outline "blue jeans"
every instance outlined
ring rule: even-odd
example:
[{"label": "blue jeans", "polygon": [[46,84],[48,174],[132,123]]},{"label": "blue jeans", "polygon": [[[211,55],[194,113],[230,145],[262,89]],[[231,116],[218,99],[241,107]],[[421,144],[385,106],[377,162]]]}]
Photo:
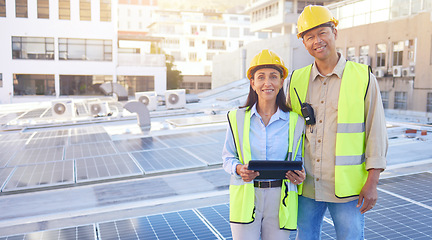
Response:
[{"label": "blue jeans", "polygon": [[299,212],[298,213],[298,226],[296,240],[316,240],[321,239],[321,234],[324,215],[328,207],[335,227],[336,237],[338,240],[347,239],[351,240],[364,239],[364,214],[360,213],[359,208],[356,207],[358,200],[350,201],[352,202],[342,203],[321,202],[301,196],[299,196],[298,201]]}]

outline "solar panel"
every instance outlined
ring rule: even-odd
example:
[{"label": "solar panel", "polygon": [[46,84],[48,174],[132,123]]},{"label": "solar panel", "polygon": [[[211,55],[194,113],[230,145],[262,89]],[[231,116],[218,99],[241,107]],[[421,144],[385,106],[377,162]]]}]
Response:
[{"label": "solar panel", "polygon": [[72,227],[53,230],[42,231],[24,234],[15,235],[4,237],[0,237],[0,240],[22,240],[29,239],[52,240],[57,240],[61,239],[68,240],[96,240],[96,231],[94,225],[86,225],[84,226]]},{"label": "solar panel", "polygon": [[[7,134],[0,134],[0,142],[4,142],[20,140],[26,140],[33,134],[29,133],[11,133]],[[19,143],[18,141],[17,143]]]},{"label": "solar panel", "polygon": [[216,141],[206,136],[199,133],[197,133],[191,132],[193,133],[178,134],[172,135],[158,136],[157,138],[159,139],[168,146],[171,147],[177,147],[195,145],[206,144],[211,143],[215,143]]},{"label": "solar panel", "polygon": [[5,184],[6,181],[10,174],[13,170],[15,168],[0,168],[0,190],[2,189]]},{"label": "solar panel", "polygon": [[96,143],[90,143],[82,144],[70,145],[66,147],[65,156],[66,160],[82,158],[89,157],[101,156],[106,155],[111,155],[116,153],[115,149],[113,147],[110,142],[100,142]]},{"label": "solar panel", "polygon": [[17,152],[22,146],[23,145],[18,145],[14,142],[5,142],[0,144],[0,168],[7,166],[8,163]]},{"label": "solar panel", "polygon": [[182,147],[182,149],[186,150],[188,153],[208,163],[208,165],[213,165],[220,164],[222,163],[222,159],[221,155],[222,155],[223,144],[221,143],[218,143],[214,144],[198,145]]},{"label": "solar panel", "polygon": [[197,212],[207,221],[209,225],[217,231],[223,238],[224,239],[232,239],[230,226],[229,219],[229,204],[223,204],[219,205],[211,206],[207,207],[197,208]]},{"label": "solar panel", "polygon": [[424,202],[428,200],[432,199],[432,173],[424,172],[425,173],[414,174],[401,177],[397,177],[385,179],[380,180],[379,188],[390,191],[402,196],[413,200],[419,202]]},{"label": "solar panel", "polygon": [[129,219],[103,223],[98,223],[99,235],[99,240],[112,239],[168,239],[166,240],[175,239],[221,239],[213,230],[208,227],[194,211],[190,210],[183,210],[185,211],[174,212]]},{"label": "solar panel", "polygon": [[25,146],[26,149],[33,148],[46,148],[59,146],[63,146],[67,144],[68,138],[67,136],[60,136],[62,137],[43,138],[32,138]]},{"label": "solar panel", "polygon": [[206,166],[207,165],[186,152],[179,148],[170,148],[166,149],[149,151],[136,152],[132,153],[133,156],[141,166],[146,174],[151,173],[191,168],[200,167]]},{"label": "solar panel", "polygon": [[87,127],[75,128],[71,128],[70,131],[72,136],[77,135],[87,134],[104,133],[106,132],[104,128],[102,126],[94,125],[91,127]]},{"label": "solar panel", "polygon": [[26,149],[22,151],[17,152],[15,156],[9,161],[8,166],[13,166],[33,164],[42,163],[46,162],[61,161],[63,158],[63,147],[52,147],[54,148],[34,149]]},{"label": "solar panel", "polygon": [[139,167],[135,163],[131,157],[127,154],[116,154],[118,155],[113,155],[93,157],[89,158],[76,159],[76,168],[77,182],[93,181],[98,180],[115,178],[131,176],[141,175],[143,174]]},{"label": "solar panel", "polygon": [[68,136],[69,134],[69,130],[67,129],[60,129],[62,130],[44,131],[38,131],[34,134],[32,138],[47,138],[63,136]]},{"label": "solar panel", "polygon": [[12,112],[14,113],[9,113],[1,116],[0,119],[0,124],[8,124],[10,121],[15,119],[24,113],[25,112]]},{"label": "solar panel", "polygon": [[38,108],[29,111],[19,117],[21,119],[37,119],[41,117],[43,113],[44,113],[49,109],[47,108]]},{"label": "solar panel", "polygon": [[208,131],[201,131],[200,133],[215,140],[215,141],[224,143],[226,136],[226,129],[222,130]]},{"label": "solar panel", "polygon": [[71,136],[70,141],[71,144],[93,143],[96,142],[110,141],[111,140],[110,136],[106,133],[92,133],[94,134],[89,134],[75,135]]},{"label": "solar panel", "polygon": [[145,138],[131,139],[125,140],[113,141],[114,145],[119,152],[132,152],[146,150],[152,150],[164,148],[168,148],[167,147],[166,145],[161,143],[158,139],[151,137],[147,137]]},{"label": "solar panel", "polygon": [[57,162],[34,165],[29,165],[17,167],[15,171],[10,179],[6,184],[2,191],[14,191],[18,190],[52,186],[59,185],[69,184],[74,183],[73,170],[73,161],[60,161],[62,162]]}]

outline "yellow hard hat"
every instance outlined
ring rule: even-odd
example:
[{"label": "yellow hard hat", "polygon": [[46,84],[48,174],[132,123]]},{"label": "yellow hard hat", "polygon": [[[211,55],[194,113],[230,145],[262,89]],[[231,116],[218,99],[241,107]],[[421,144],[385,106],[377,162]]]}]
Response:
[{"label": "yellow hard hat", "polygon": [[335,26],[337,26],[339,22],[337,19],[335,19],[329,9],[323,6],[313,5],[309,5],[304,8],[298,19],[297,26],[298,32],[297,37],[300,38],[302,34],[306,31],[325,23],[329,22],[333,22]]},{"label": "yellow hard hat", "polygon": [[278,55],[271,51],[267,49],[263,50],[254,57],[251,62],[250,65],[249,69],[247,71],[247,75],[248,79],[252,79],[253,76],[252,73],[254,69],[260,66],[267,65],[274,65],[280,67],[282,71],[282,79],[285,79],[288,75],[288,70],[285,66],[283,61],[282,60]]}]

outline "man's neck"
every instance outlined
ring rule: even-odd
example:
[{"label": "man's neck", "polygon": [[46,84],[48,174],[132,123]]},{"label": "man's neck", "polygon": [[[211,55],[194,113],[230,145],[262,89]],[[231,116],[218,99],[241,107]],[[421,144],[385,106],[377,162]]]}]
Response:
[{"label": "man's neck", "polygon": [[332,72],[339,61],[340,55],[336,53],[337,54],[333,56],[335,57],[330,57],[324,60],[315,59],[316,66],[319,72],[324,76]]}]

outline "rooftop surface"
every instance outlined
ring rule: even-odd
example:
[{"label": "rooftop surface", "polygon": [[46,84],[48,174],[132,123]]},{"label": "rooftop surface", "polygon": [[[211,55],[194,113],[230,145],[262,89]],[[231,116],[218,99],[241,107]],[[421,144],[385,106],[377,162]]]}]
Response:
[{"label": "rooftop surface", "polygon": [[[0,105],[0,189],[0,240],[5,239],[230,239],[228,194],[229,176],[222,168],[221,154],[227,126],[226,111],[240,102],[244,95],[240,87],[230,86],[236,93],[231,95],[227,89],[202,94],[200,103],[187,104],[183,109],[167,110],[163,105],[151,114],[151,129],[144,129],[138,126],[136,115],[121,108],[121,103],[109,101],[110,109],[116,109],[111,116],[89,116],[70,119],[57,119],[51,115],[51,102]],[[432,128],[429,124],[412,123],[393,116],[387,119],[389,139],[388,168],[382,173],[378,189],[379,199],[376,207],[366,214],[366,239],[432,239]],[[331,218],[327,213],[323,228],[323,239],[335,239]],[[416,129],[415,133],[407,133],[406,129]]]}]

